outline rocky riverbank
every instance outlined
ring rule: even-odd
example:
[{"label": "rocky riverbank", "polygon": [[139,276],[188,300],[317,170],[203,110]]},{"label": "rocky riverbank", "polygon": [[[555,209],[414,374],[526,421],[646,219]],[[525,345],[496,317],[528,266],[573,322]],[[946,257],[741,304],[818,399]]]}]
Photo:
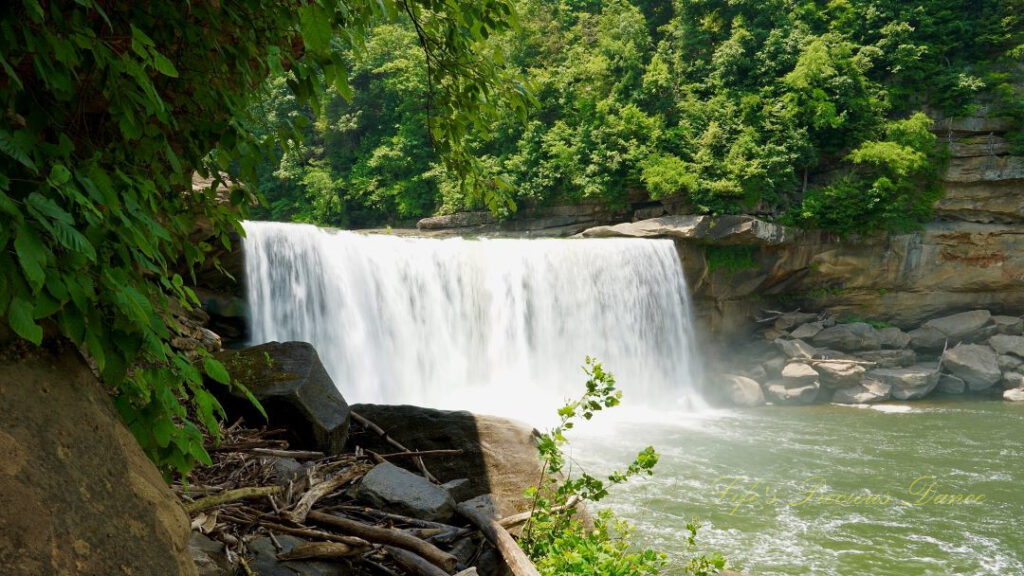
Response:
[{"label": "rocky riverbank", "polygon": [[860,321],[839,323],[829,313],[770,313],[760,319],[762,327],[755,338],[736,344],[742,352],[731,347],[717,351],[711,362],[718,365],[708,383],[708,395],[717,403],[749,407],[768,403],[784,405],[822,403],[867,404],[892,400],[918,400],[934,394],[954,395],[981,394],[1018,402],[1024,398],[1024,322],[1019,315],[993,315],[989,310],[976,310],[933,319],[907,332],[895,326]]},{"label": "rocky riverbank", "polygon": [[266,426],[248,429],[242,422],[258,423],[264,420],[239,392],[214,387],[229,415],[240,420],[226,430],[223,444],[208,446],[214,464],[199,469],[173,487],[189,513],[192,529],[190,550],[202,576],[225,576],[248,571],[262,575],[385,574],[508,575],[509,551],[495,544],[493,531],[516,531],[531,507],[523,492],[543,475],[533,428],[502,418],[406,406],[348,405],[308,343],[267,343],[218,355],[236,378],[243,380],[267,412]]}]

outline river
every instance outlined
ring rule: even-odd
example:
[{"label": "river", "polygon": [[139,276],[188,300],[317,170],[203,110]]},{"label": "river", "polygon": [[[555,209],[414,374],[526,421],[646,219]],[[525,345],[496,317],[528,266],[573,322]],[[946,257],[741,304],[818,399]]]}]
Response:
[{"label": "river", "polygon": [[749,576],[956,575],[1024,575],[1024,406],[981,400],[932,401],[862,408],[830,405],[727,410],[708,410],[694,393],[701,376],[683,271],[671,240],[599,240],[427,239],[355,234],[300,225],[248,222],[245,251],[254,342],[297,339],[314,343],[329,373],[350,402],[412,403],[442,408],[467,409],[521,418],[541,427],[551,422],[563,398],[580,395],[585,379],[579,368],[588,354],[597,356],[616,377],[626,396],[624,405],[576,431],[572,448],[574,461],[595,474],[626,466],[638,449],[652,443],[663,456],[653,477],[622,486],[604,503],[637,525],[639,541],[671,554],[670,574],[680,574],[688,554],[684,525],[694,516],[705,522],[698,539],[704,551],[718,550]]}]

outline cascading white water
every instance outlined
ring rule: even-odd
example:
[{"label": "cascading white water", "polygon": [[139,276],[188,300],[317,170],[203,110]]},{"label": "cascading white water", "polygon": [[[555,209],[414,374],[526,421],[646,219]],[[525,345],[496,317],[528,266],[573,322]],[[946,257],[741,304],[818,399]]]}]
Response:
[{"label": "cascading white water", "polygon": [[531,419],[533,411],[553,412],[563,399],[580,395],[586,378],[580,368],[588,354],[596,357],[615,374],[627,404],[693,402],[697,371],[685,281],[672,241],[620,239],[555,240],[499,239],[431,239],[359,234],[295,224],[247,222],[244,244],[253,342],[300,340],[313,343],[331,376],[350,402],[405,403],[503,414]]}]

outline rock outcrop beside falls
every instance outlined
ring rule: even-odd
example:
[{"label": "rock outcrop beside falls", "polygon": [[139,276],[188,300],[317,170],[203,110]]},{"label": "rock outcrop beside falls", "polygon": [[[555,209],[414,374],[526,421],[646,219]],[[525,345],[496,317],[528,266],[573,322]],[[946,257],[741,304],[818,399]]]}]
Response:
[{"label": "rock outcrop beside falls", "polygon": [[904,328],[916,326],[933,317],[961,310],[986,309],[996,313],[1024,310],[1024,157],[1013,155],[1004,135],[1011,127],[1010,119],[987,117],[983,108],[976,117],[936,119],[935,131],[940,140],[949,146],[951,160],[943,182],[944,196],[935,207],[936,220],[908,234],[880,234],[842,239],[827,233],[794,229],[748,216],[668,216],[588,229],[582,237],[659,237],[676,239],[698,314],[707,328],[723,336],[750,331],[754,315],[764,307],[825,311],[840,317],[865,317],[893,323]]}]

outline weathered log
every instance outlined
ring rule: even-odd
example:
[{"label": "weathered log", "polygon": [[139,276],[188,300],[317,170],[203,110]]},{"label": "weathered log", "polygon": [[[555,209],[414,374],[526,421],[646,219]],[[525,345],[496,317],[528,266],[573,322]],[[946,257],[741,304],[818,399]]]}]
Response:
[{"label": "weathered log", "polygon": [[307,517],[310,521],[339,530],[374,543],[394,546],[413,552],[448,573],[454,570],[457,563],[456,557],[419,538],[400,530],[369,525],[357,521],[318,511],[310,511]]},{"label": "weathered log", "polygon": [[490,495],[484,495],[457,504],[456,511],[479,528],[486,538],[498,549],[514,576],[540,576],[539,572],[506,529],[493,517],[491,500]]},{"label": "weathered log", "polygon": [[401,567],[408,572],[418,576],[449,576],[450,572],[441,569],[416,554],[404,549],[392,546],[385,546],[384,548]]},{"label": "weathered log", "polygon": [[231,490],[205,497],[185,505],[185,509],[190,515],[203,510],[236,501],[273,495],[281,492],[283,488],[280,486],[258,486],[256,487],[248,487]]}]

